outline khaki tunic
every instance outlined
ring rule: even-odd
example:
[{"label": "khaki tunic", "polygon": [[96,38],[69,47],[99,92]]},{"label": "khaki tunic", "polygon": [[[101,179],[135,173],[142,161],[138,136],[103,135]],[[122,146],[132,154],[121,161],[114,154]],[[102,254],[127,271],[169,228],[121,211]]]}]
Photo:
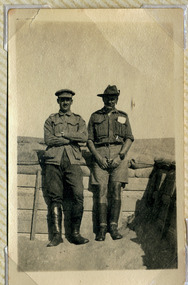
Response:
[{"label": "khaki tunic", "polygon": [[[67,155],[71,164],[83,164],[85,161],[82,156],[81,150],[79,144],[80,142],[83,143],[87,141],[88,135],[85,121],[79,115],[75,114],[70,111],[66,113],[60,112],[55,114],[50,115],[48,119],[45,121],[44,128],[44,140],[47,146],[48,146],[44,156],[45,158],[45,163],[48,164],[60,165],[62,156],[65,149],[67,154]],[[61,131],[65,133],[64,134],[67,138],[62,137]]]}]

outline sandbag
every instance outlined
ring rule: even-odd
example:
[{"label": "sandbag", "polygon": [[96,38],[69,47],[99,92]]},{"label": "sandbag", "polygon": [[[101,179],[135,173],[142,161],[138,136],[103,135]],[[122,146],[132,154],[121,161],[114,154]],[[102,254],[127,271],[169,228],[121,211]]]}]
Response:
[{"label": "sandbag", "polygon": [[140,168],[134,170],[135,172],[135,176],[139,178],[149,178],[154,168],[153,167],[149,167],[147,168],[142,168],[138,169]]},{"label": "sandbag", "polygon": [[138,160],[136,161],[135,159],[131,159],[130,162],[131,165],[130,168],[135,169],[145,168],[149,168],[153,166],[154,165],[154,161],[151,162],[150,160],[149,164],[146,160],[144,161],[145,160],[140,161],[142,160]]},{"label": "sandbag", "polygon": [[168,170],[173,169],[175,169],[175,161],[174,156],[169,156],[171,157],[160,158],[162,157],[157,157],[154,159],[156,167]]}]

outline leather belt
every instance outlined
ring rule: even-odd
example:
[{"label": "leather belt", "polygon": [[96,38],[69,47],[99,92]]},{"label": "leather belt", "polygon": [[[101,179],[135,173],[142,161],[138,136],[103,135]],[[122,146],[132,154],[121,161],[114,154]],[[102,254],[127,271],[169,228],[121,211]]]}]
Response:
[{"label": "leather belt", "polygon": [[111,145],[122,145],[122,143],[102,143],[98,144],[95,144],[95,146],[96,148],[106,146],[104,147],[109,147]]}]

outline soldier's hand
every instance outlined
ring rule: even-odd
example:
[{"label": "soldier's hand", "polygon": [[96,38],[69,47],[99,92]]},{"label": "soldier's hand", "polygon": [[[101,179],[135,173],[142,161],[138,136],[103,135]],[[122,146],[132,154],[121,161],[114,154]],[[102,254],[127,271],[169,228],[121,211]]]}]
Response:
[{"label": "soldier's hand", "polygon": [[108,162],[107,164],[106,158],[104,158],[100,156],[99,156],[97,157],[96,158],[97,162],[102,169],[106,169],[108,166]]},{"label": "soldier's hand", "polygon": [[119,156],[118,156],[114,158],[111,164],[111,167],[114,168],[115,168],[119,166],[121,162],[121,160]]}]

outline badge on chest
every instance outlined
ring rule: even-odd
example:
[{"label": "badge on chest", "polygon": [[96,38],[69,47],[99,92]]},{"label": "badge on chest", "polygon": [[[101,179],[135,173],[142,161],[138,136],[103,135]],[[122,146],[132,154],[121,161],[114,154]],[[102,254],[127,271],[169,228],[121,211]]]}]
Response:
[{"label": "badge on chest", "polygon": [[119,116],[117,119],[118,122],[122,124],[125,124],[126,122],[126,117]]}]

